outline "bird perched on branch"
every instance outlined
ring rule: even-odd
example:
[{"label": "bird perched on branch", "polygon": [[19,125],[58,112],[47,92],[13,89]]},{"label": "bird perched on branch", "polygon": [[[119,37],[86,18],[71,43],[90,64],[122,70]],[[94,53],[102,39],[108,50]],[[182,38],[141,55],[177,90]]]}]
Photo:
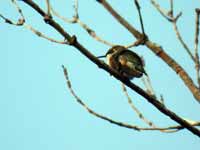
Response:
[{"label": "bird perched on branch", "polygon": [[116,70],[125,77],[130,79],[137,78],[143,77],[142,76],[143,74],[147,75],[144,69],[144,63],[141,57],[136,54],[135,52],[131,51],[126,48],[122,46],[116,45],[118,46],[114,46],[108,50],[106,54],[102,56],[97,57],[100,58],[106,57],[107,59],[108,65],[115,70]]}]

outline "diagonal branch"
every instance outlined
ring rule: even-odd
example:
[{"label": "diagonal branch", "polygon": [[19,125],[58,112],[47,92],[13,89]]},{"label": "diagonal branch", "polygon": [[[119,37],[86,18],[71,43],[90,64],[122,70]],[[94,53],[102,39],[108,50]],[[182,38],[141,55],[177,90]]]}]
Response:
[{"label": "diagonal branch", "polygon": [[184,41],[181,35],[177,25],[176,21],[174,21],[172,22],[174,29],[174,30],[176,34],[178,39],[182,45],[184,49],[185,49],[187,53],[194,62],[195,60],[195,59],[191,51],[187,45]]},{"label": "diagonal branch", "polygon": [[67,44],[67,42],[65,41],[59,41],[54,39],[47,36],[41,32],[37,30],[30,25],[26,24],[24,24],[24,27],[29,30],[31,31],[38,36],[45,39],[55,43],[62,44]]},{"label": "diagonal branch", "polygon": [[130,97],[124,84],[122,84],[122,89],[124,93],[127,98],[129,104],[134,111],[142,121],[151,127],[154,127],[152,128],[156,127],[153,122],[147,119],[140,111],[134,104],[132,100],[131,101],[131,97]]},{"label": "diagonal branch", "polygon": [[173,120],[180,124],[182,126],[186,128],[191,132],[199,137],[200,137],[200,130],[194,127],[189,123],[185,120],[180,117],[176,114],[165,107],[164,108],[163,104],[153,97],[151,96],[142,89],[136,85],[126,78],[125,78],[119,73],[111,68],[106,64],[98,59],[83,46],[78,42],[75,36],[72,36],[67,33],[60,25],[45,13],[36,3],[31,0],[25,0],[27,1],[22,1],[31,7],[42,16],[44,17],[44,21],[52,27],[64,37],[68,41],[70,45],[75,47],[78,50],[91,61],[97,65],[99,67],[103,69],[108,73],[112,75],[134,91],[141,95],[142,96],[150,103],[155,106],[158,110],[169,117]]},{"label": "diagonal branch", "polygon": [[171,0],[170,1],[170,12],[168,16],[172,18],[172,23],[176,34],[178,39],[182,45],[184,49],[185,49],[187,53],[194,62],[195,62],[195,59],[190,49],[184,41],[182,37],[178,28],[177,24],[178,18],[182,15],[181,11],[175,18],[174,16],[174,12],[173,14],[174,10],[173,3],[175,1]]},{"label": "diagonal branch", "polygon": [[195,51],[195,60],[196,68],[195,66],[196,70],[197,82],[198,82],[199,88],[200,90],[200,63],[198,51],[199,38],[198,40],[199,34],[199,23],[200,9],[198,8],[194,11],[196,11],[196,15],[195,26],[196,27],[195,30],[195,47],[194,45],[195,49],[194,47]]}]

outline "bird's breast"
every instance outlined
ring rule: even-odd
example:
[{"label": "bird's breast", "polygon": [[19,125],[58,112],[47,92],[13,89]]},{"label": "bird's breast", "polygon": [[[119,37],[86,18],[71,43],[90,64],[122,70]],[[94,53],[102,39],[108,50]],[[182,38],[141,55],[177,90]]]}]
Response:
[{"label": "bird's breast", "polygon": [[108,55],[107,56],[107,62],[110,67],[116,70],[120,69],[119,68],[119,62],[116,61],[118,60],[115,60],[113,56],[110,54]]}]

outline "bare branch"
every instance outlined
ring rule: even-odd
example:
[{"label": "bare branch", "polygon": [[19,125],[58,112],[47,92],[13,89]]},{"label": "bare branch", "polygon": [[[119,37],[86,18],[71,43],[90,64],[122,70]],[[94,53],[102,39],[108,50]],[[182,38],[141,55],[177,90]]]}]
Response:
[{"label": "bare branch", "polygon": [[99,36],[98,36],[94,30],[93,30],[79,19],[78,18],[77,22],[82,28],[86,30],[89,35],[96,40],[106,45],[111,46],[111,47],[115,45],[116,44],[113,44],[103,39]]},{"label": "bare branch", "polygon": [[[169,21],[172,22],[173,20],[170,16],[169,18],[169,13],[165,11],[165,10],[160,7],[160,6],[156,1],[152,0],[151,1],[151,2],[153,5],[161,15]],[[170,12],[174,12],[173,11],[172,8],[172,4],[171,7],[171,8]],[[174,13],[171,13],[172,14]]]},{"label": "bare branch", "polygon": [[154,129],[155,126],[153,122],[148,120],[145,116],[144,118],[144,115],[139,111],[140,110],[136,108],[138,107],[136,107],[128,94],[127,90],[124,84],[122,82],[122,89],[124,93],[127,98],[129,104],[134,111],[141,120],[145,123],[151,127],[153,127]]},{"label": "bare branch", "polygon": [[57,11],[56,12],[52,6],[50,8],[52,12],[54,15],[62,20],[67,23],[75,23],[77,19],[76,16],[76,15],[72,17],[74,18],[70,19],[69,19],[60,15]]},{"label": "bare branch", "polygon": [[78,9],[78,0],[74,0],[75,4],[74,2],[74,9],[75,13],[74,18],[79,18]]},{"label": "bare branch", "polygon": [[161,15],[173,24],[173,27],[177,37],[183,47],[186,51],[187,53],[194,62],[195,62],[195,59],[190,49],[184,41],[177,26],[177,23],[178,17],[179,19],[182,14],[182,12],[178,13],[178,14],[175,18],[174,15],[173,0],[170,0],[170,9],[169,13],[166,13],[166,11],[160,7],[160,5],[153,0],[151,0],[151,2],[153,5]]},{"label": "bare branch", "polygon": [[[153,130],[157,130],[161,131],[161,130],[167,133],[171,133],[179,131],[185,128],[181,127],[182,126],[169,126],[171,127],[158,128],[160,127],[156,128],[140,128],[140,130],[147,130],[152,131]],[[196,123],[192,124],[194,126],[200,126],[200,122],[194,122]]]},{"label": "bare branch", "polygon": [[146,36],[144,28],[143,21],[140,9],[141,9],[138,1],[136,0],[134,0],[136,7],[138,11],[139,17],[140,22],[143,35]]},{"label": "bare branch", "polygon": [[47,15],[50,16],[51,16],[51,12],[49,11],[51,11],[50,6],[50,0],[46,0],[47,11]]},{"label": "bare branch", "polygon": [[177,129],[169,129],[173,126],[163,128],[157,127],[153,122],[149,120],[145,117],[144,116],[140,110],[134,105],[132,100],[128,94],[128,93],[124,84],[122,84],[123,93],[124,91],[126,98],[127,96],[128,102],[129,104],[134,111],[142,121],[151,127],[152,128],[141,128],[140,126],[140,130],[159,130],[160,132],[171,133],[179,131],[178,127]]},{"label": "bare branch", "polygon": [[196,68],[195,66],[196,70],[197,82],[198,82],[199,88],[200,90],[200,62],[199,58],[198,49],[199,39],[198,41],[199,33],[199,23],[200,9],[197,8],[195,11],[196,12],[195,27],[195,43],[194,45],[195,49],[194,47],[195,51],[195,60]]},{"label": "bare branch", "polygon": [[125,46],[124,47],[128,48],[135,47],[141,45],[142,45],[146,42],[147,38],[147,36],[145,35],[140,39],[139,39],[132,43]]},{"label": "bare branch", "polygon": [[89,26],[84,23],[79,19],[78,10],[78,0],[75,0],[74,9],[75,14],[72,19],[68,19],[68,18],[62,16],[51,7],[52,13],[56,16],[62,20],[67,23],[78,23],[91,37],[100,42],[106,45],[110,46],[114,46],[115,45],[103,39],[99,36],[97,35],[95,31],[90,28]]},{"label": "bare branch", "polygon": [[173,7],[174,9],[173,4],[173,0],[170,0],[170,10],[168,14],[170,15],[168,16],[174,16],[174,12]]},{"label": "bare branch", "polygon": [[22,26],[23,25],[25,21],[21,19],[18,19],[18,21],[16,23],[13,21],[5,17],[1,14],[0,13],[0,18],[2,18],[5,22],[6,23],[17,26]]},{"label": "bare branch", "polygon": [[160,101],[165,107],[165,103],[163,95],[160,95]]},{"label": "bare branch", "polygon": [[174,30],[176,34],[178,39],[182,45],[184,49],[185,49],[187,53],[194,62],[195,60],[195,59],[191,51],[187,45],[184,41],[177,26],[177,25],[176,21],[174,21],[172,22],[174,29]]},{"label": "bare branch", "polygon": [[31,25],[25,24],[24,27],[31,31],[38,36],[45,39],[55,43],[63,44],[67,44],[67,42],[65,41],[59,41],[49,37],[45,35],[41,32],[33,28]]},{"label": "bare branch", "polygon": [[153,89],[149,76],[146,76],[146,78],[143,77],[142,80],[146,88],[148,93],[151,95],[156,97],[156,95]]},{"label": "bare branch", "polygon": [[14,24],[11,20],[5,17],[1,14],[0,13],[0,18],[2,18],[5,22],[6,23],[10,24]]},{"label": "bare branch", "polygon": [[17,3],[16,0],[11,0],[11,1],[14,5],[21,16],[22,20],[25,20],[25,18],[21,9]]},{"label": "bare branch", "polygon": [[19,18],[17,22],[12,21],[12,20],[5,17],[1,14],[0,13],[0,18],[2,18],[5,22],[6,23],[17,26],[21,26],[25,23],[25,19],[22,11],[18,4],[17,4],[15,0],[11,0],[12,4],[14,5],[17,10],[18,13],[20,14],[21,18]]}]

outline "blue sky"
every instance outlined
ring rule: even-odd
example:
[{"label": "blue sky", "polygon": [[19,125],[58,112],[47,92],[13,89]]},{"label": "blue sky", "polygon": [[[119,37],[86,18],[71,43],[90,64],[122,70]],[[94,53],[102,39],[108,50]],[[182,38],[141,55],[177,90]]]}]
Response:
[{"label": "blue sky", "polygon": [[[80,150],[97,149],[95,150],[110,149],[120,150],[123,149],[152,149],[156,150],[175,149],[178,147],[183,150],[192,149],[197,149],[200,145],[199,139],[186,130],[171,134],[147,131],[141,132],[119,127],[94,117],[84,110],[75,100],[69,92],[66,86],[61,66],[62,64],[67,67],[73,87],[77,93],[91,108],[100,113],[118,120],[144,126],[142,122],[131,109],[122,91],[120,82],[109,75],[92,63],[73,47],[52,43],[44,39],[38,37],[23,27],[16,27],[4,23],[0,19],[0,39],[1,43],[0,58],[0,66],[1,70],[0,79],[0,116],[1,120],[0,127],[0,149],[5,150],[53,150],[57,149],[62,150],[69,149]],[[195,120],[199,120],[200,109],[198,104],[183,83],[173,71],[150,51],[142,46],[140,46],[131,49],[144,57],[146,64],[146,70],[151,77],[152,83],[157,95],[163,94],[165,100],[166,106],[184,118],[189,118]],[[159,15],[152,6],[149,1],[141,1],[142,12],[144,19],[145,29],[151,40],[158,43],[189,72],[189,75],[195,79],[195,73],[193,64],[176,38],[172,25]],[[99,35],[103,38],[113,43],[125,45],[136,40],[116,21],[112,17],[103,7],[93,0],[79,0],[79,8],[80,19],[91,27]],[[182,11],[183,15],[180,19],[178,25],[186,43],[193,49],[194,33],[194,9],[200,5],[197,1],[190,1],[184,0],[175,2],[175,13]],[[100,43],[89,37],[83,29],[78,25],[74,25],[66,24],[56,18],[61,25],[71,34],[75,34],[80,42],[87,48],[96,55],[103,55],[109,47]],[[175,123],[161,113],[136,93],[128,90],[131,97],[136,105],[144,114],[148,118],[160,126],[170,125]],[[26,18],[26,22],[46,34],[57,39],[63,39],[52,28],[44,24],[42,18],[29,7],[20,1],[20,5],[24,12]],[[116,10],[132,23],[136,28],[140,29],[139,22],[135,8],[132,1],[122,1],[110,0],[110,2]],[[54,7],[69,18],[73,15],[73,0],[61,0],[58,2],[52,0]],[[0,13],[17,21],[17,14],[14,8],[9,1],[0,1]],[[160,0],[158,1],[164,8],[168,8],[168,3]],[[133,82],[143,87],[142,81],[136,78]],[[38,0],[36,2],[45,8],[45,3]]]}]

